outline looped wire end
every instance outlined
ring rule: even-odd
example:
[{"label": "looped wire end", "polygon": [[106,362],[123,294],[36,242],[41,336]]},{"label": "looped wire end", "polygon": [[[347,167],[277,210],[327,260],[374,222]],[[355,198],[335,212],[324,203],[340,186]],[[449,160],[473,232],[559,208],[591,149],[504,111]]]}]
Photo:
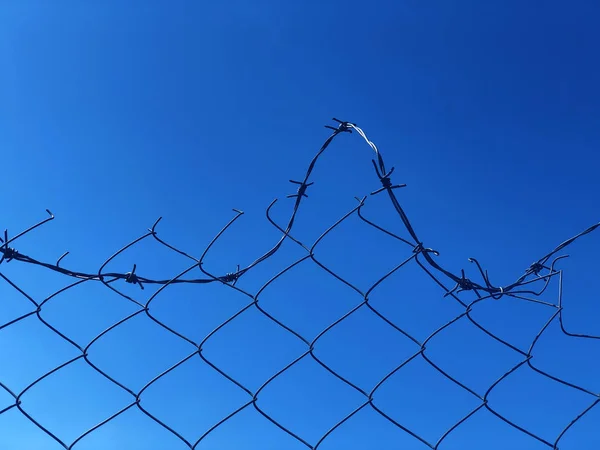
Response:
[{"label": "looped wire end", "polygon": [[493,298],[496,300],[500,300],[504,295],[504,289],[503,287],[499,287],[500,292],[499,295],[492,295],[492,299]]}]

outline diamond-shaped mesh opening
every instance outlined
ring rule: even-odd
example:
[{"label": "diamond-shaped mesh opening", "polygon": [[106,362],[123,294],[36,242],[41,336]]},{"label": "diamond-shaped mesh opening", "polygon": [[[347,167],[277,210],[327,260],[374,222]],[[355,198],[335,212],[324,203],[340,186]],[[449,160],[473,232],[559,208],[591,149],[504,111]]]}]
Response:
[{"label": "diamond-shaped mesh opening", "polygon": [[155,319],[199,345],[204,338],[234,315],[253,301],[250,297],[221,283],[213,283],[203,286],[184,284],[178,284],[169,286],[158,294],[151,302],[149,312]]},{"label": "diamond-shaped mesh opening", "polygon": [[159,450],[165,448],[176,450],[184,450],[190,447],[170,431],[157,423],[138,408],[133,406],[85,436],[72,447],[76,449],[90,450],[111,449],[138,449]]},{"label": "diamond-shaped mesh opening", "polygon": [[132,390],[139,390],[156,376],[196,350],[194,346],[165,329],[147,317],[144,312],[142,312],[111,329],[90,345],[88,351],[88,360],[106,374]]},{"label": "diamond-shaped mesh opening", "polygon": [[526,356],[518,352],[489,335],[474,325],[467,317],[463,316],[439,332],[428,341],[425,354],[433,363],[444,371],[482,396],[496,381],[515,366],[526,359]]},{"label": "diamond-shaped mesh opening", "polygon": [[531,362],[535,367],[558,378],[596,393],[600,392],[600,369],[597,356],[600,352],[600,339],[578,339],[567,335],[562,332],[558,319],[556,317],[546,329],[534,348],[534,358]]},{"label": "diamond-shaped mesh opening", "polygon": [[411,261],[390,276],[374,289],[369,295],[371,305],[385,317],[421,342],[425,340],[429,335],[464,311],[464,307],[450,297],[443,298],[443,292],[415,262]]},{"label": "diamond-shaped mesh opening", "polygon": [[314,353],[316,357],[333,370],[367,392],[374,388],[379,381],[401,363],[419,350],[420,346],[372,312],[367,306],[364,305],[322,335],[315,345]]},{"label": "diamond-shaped mesh opening", "polygon": [[252,397],[208,365],[196,354],[173,370],[164,374],[145,389],[140,396],[142,409],[178,433],[191,443],[197,440],[212,427],[244,405],[251,401]]},{"label": "diamond-shaped mesh opening", "polygon": [[0,415],[0,448],[4,449],[17,450],[41,449],[48,450],[64,450],[65,447],[51,437],[22,414],[18,409],[14,408]]},{"label": "diamond-shaped mesh opening", "polygon": [[365,291],[392,270],[403,261],[411,256],[413,247],[386,234],[361,220],[357,213],[355,213],[339,224],[318,243],[314,250],[316,259],[329,269],[343,278],[351,280],[354,285]]},{"label": "diamond-shaped mesh opening", "polygon": [[[260,305],[266,312],[275,317],[282,323],[309,340],[315,337],[328,326],[364,300],[361,295],[310,260],[305,260],[284,273],[265,288],[257,297]],[[289,285],[294,285],[294,289],[289,289]]]},{"label": "diamond-shaped mesh opening", "polygon": [[284,431],[257,411],[251,404],[215,428],[208,434],[203,436],[196,448],[203,449],[221,448],[231,450],[242,448],[252,450],[273,449],[300,450],[308,448],[305,444]]},{"label": "diamond-shaped mesh opening", "polygon": [[393,450],[399,448],[415,450],[427,450],[429,447],[412,436],[388,420],[368,405],[358,411],[330,433],[317,448],[325,450],[332,450],[342,448],[374,448],[384,450]]},{"label": "diamond-shaped mesh opening", "polygon": [[6,362],[0,366],[0,380],[16,394],[40,377],[62,364],[82,354],[76,348],[46,326],[34,315],[5,328],[0,331],[0,360]]},{"label": "diamond-shaped mesh opening", "polygon": [[308,356],[306,356],[267,384],[259,395],[257,404],[264,413],[283,426],[313,445],[332,427],[359,406],[366,401],[364,396],[337,378]]},{"label": "diamond-shaped mesh opening", "polygon": [[50,431],[66,444],[70,444],[88,430],[132,403],[135,398],[104,377],[80,359],[66,366],[42,379],[23,394],[21,407],[42,426]]},{"label": "diamond-shaped mesh opening", "polygon": [[421,357],[416,357],[396,372],[383,383],[373,396],[375,405],[388,416],[428,442],[435,443],[447,431],[483,403],[477,397],[443,375]]},{"label": "diamond-shaped mesh opening", "polygon": [[536,439],[503,421],[485,408],[481,408],[461,424],[450,432],[439,445],[440,449],[464,450],[489,449],[495,450],[516,449],[546,450],[550,447],[546,443]]},{"label": "diamond-shaped mesh opening", "polygon": [[103,331],[140,309],[138,305],[124,299],[101,284],[87,281],[66,290],[44,302],[41,307],[40,316],[50,325],[79,345],[84,347]]},{"label": "diamond-shaped mesh opening", "polygon": [[538,373],[524,365],[508,376],[489,393],[489,407],[513,423],[550,442],[554,442],[565,427],[589,406],[595,400],[594,396],[565,385]]},{"label": "diamond-shaped mesh opening", "polygon": [[203,356],[217,367],[254,392],[274,374],[308,351],[309,347],[299,339],[259,311],[253,306],[219,330],[215,334],[208,338],[203,346]]}]

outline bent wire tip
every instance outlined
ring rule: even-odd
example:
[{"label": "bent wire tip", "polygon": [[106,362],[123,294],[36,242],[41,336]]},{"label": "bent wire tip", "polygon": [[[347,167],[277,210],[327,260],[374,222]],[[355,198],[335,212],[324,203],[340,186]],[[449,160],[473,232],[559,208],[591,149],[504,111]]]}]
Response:
[{"label": "bent wire tip", "polygon": [[55,264],[56,267],[58,267],[60,266],[60,262],[69,254],[69,251],[67,251],[60,256]]},{"label": "bent wire tip", "polygon": [[156,234],[155,230],[158,224],[162,219],[164,217],[160,216],[155,222],[151,228],[149,229],[148,229],[152,234]]}]

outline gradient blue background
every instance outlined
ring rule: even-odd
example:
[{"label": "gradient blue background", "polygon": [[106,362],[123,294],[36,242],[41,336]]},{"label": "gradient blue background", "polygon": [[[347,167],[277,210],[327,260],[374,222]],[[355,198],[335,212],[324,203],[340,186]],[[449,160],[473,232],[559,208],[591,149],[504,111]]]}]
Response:
[{"label": "gradient blue background", "polygon": [[[264,209],[277,197],[273,215],[282,224],[292,209],[290,178],[299,180],[329,131],[322,128],[332,116],[358,123],[396,169],[393,180],[409,186],[397,193],[426,246],[439,250],[441,264],[458,273],[473,255],[484,264],[496,284],[508,284],[553,246],[599,220],[600,66],[598,55],[600,5],[593,1],[369,1],[88,2],[7,0],[0,2],[0,145],[3,169],[0,226],[16,233],[53,211],[57,220],[14,243],[18,251],[51,262],[70,249],[62,265],[93,272],[116,250],[141,234],[161,215],[160,236],[197,257],[237,208],[246,212],[207,256],[205,269],[220,275],[252,262],[278,239],[278,232],[265,220]],[[36,386],[22,397],[22,407],[67,443],[132,400],[79,360]],[[265,411],[312,444],[363,400],[308,358],[267,387],[258,400]],[[213,424],[247,400],[247,396],[196,357],[148,389],[141,404],[193,442]],[[317,167],[293,235],[308,244],[379,184],[372,170],[370,148],[355,135],[337,138]],[[432,443],[479,403],[420,360],[400,371],[378,392],[378,405]],[[304,345],[252,310],[208,340],[204,355],[252,390],[306,349]],[[316,347],[320,358],[366,390],[417,349],[373,315],[363,310],[328,333]],[[141,315],[105,336],[90,348],[90,359],[135,391],[194,349]],[[263,307],[309,339],[360,301],[360,297],[309,262],[291,271],[261,294]],[[594,399],[521,368],[490,395],[490,403],[508,418],[550,441]],[[408,254],[406,249],[351,217],[318,246],[317,256],[363,291]],[[411,264],[374,290],[371,301],[392,320],[421,339],[462,311]],[[521,358],[462,321],[427,344],[429,356],[480,394]],[[78,352],[32,316],[0,331],[0,380],[17,391]],[[249,299],[222,285],[170,287],[152,301],[155,316],[197,342]],[[43,317],[81,345],[136,308],[103,286],[86,283],[47,302]],[[565,267],[565,319],[570,330],[599,335],[596,255],[600,240],[592,235],[574,246]],[[569,381],[599,392],[598,343],[563,337],[554,323],[534,352],[537,365]],[[134,408],[79,442],[75,449],[178,449],[186,446]],[[201,442],[199,449],[303,449],[250,407]],[[488,302],[474,315],[491,329],[525,350],[552,310],[522,301]],[[426,448],[366,408],[328,438],[320,448]],[[441,449],[548,448],[481,410],[440,445]],[[147,239],[114,260],[106,269],[125,273],[137,262],[139,275],[170,278],[190,264]],[[0,416],[0,449],[21,450],[61,448],[14,409]],[[15,262],[0,266],[2,272],[39,302],[66,283],[65,278]],[[278,256],[241,279],[239,286],[255,293],[271,276],[304,253],[290,242]],[[597,407],[564,436],[560,449],[598,449]],[[0,290],[0,324],[31,310],[32,304],[3,281]],[[368,198],[364,213],[401,234],[403,228],[383,196]],[[122,284],[118,286],[143,302],[153,292]],[[11,403],[11,397],[0,391],[0,410]],[[546,300],[556,302],[557,287],[551,286]]]}]

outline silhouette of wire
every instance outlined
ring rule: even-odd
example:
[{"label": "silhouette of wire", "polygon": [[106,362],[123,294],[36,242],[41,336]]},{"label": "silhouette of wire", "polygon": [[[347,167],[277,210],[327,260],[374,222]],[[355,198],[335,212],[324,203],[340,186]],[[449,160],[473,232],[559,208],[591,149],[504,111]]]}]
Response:
[{"label": "silhouette of wire", "polygon": [[[6,229],[0,240],[0,265],[14,262],[43,268],[71,279],[71,283],[38,302],[1,271],[0,277],[30,302],[34,309],[1,325],[0,331],[34,315],[49,330],[76,349],[79,354],[44,373],[19,392],[0,379],[0,388],[14,400],[0,411],[0,415],[15,409],[65,449],[72,449],[83,439],[130,409],[136,409],[177,438],[186,447],[195,449],[215,430],[245,410],[254,411],[297,442],[311,449],[316,449],[341,430],[342,426],[367,407],[425,447],[436,449],[453,433],[480,411],[486,410],[499,420],[533,440],[555,449],[572,427],[600,403],[600,396],[592,390],[560,378],[533,363],[533,350],[555,320],[568,338],[598,340],[598,336],[567,331],[564,324],[562,296],[563,272],[556,268],[563,256],[556,255],[577,240],[600,227],[600,222],[566,240],[544,256],[536,260],[514,282],[501,286],[492,284],[488,273],[474,257],[470,259],[480,280],[468,278],[464,269],[458,275],[443,267],[436,250],[425,246],[394,193],[405,184],[392,184],[393,167],[388,170],[379,149],[356,124],[334,119],[336,127],[326,126],[332,131],[311,161],[302,181],[290,180],[297,188],[296,193],[287,196],[294,202],[287,220],[282,226],[270,216],[276,200],[266,209],[267,221],[281,234],[276,242],[247,266],[225,274],[213,274],[205,268],[204,260],[215,244],[244,213],[234,209],[236,214],[209,243],[201,256],[197,258],[167,242],[156,231],[160,217],[148,231],[116,252],[94,274],[68,268],[63,264],[67,251],[52,264],[17,251],[15,244],[18,239],[54,219],[54,215],[47,209],[48,217],[12,237]],[[360,199],[357,205],[332,225],[309,247],[294,237],[296,218],[311,182],[311,176],[321,156],[338,135],[355,133],[374,151],[373,166],[381,187],[370,194],[375,195],[385,192],[409,237],[405,238],[379,225],[365,216],[363,209],[367,197]],[[68,443],[28,411],[24,396],[43,380],[81,360],[111,384],[130,396],[130,402]],[[146,390],[195,357],[246,396],[246,401],[201,433],[196,440],[187,439],[172,425],[159,418],[157,412],[143,402]],[[285,424],[259,400],[259,395],[303,360],[311,360],[362,398],[362,402],[332,425],[318,440],[311,441],[289,424]],[[421,360],[477,402],[477,406],[457,421],[433,442],[413,430],[381,405],[377,396],[383,386],[397,373],[415,360]],[[382,326],[391,329],[412,345],[414,351],[368,390],[361,388],[348,376],[337,371],[314,351],[325,336],[359,311],[371,313]],[[305,349],[300,355],[264,380],[258,389],[249,388],[203,352],[207,344],[231,325],[252,313],[258,314],[299,342]],[[189,353],[137,390],[127,386],[88,357],[98,341],[136,317],[144,317],[189,346]],[[328,275],[333,281],[349,288],[357,303],[312,338],[305,337],[263,306],[260,301],[265,292],[297,266],[311,264]],[[547,440],[499,412],[489,399],[495,389],[524,367],[549,380],[588,396],[591,403],[558,432],[554,441]],[[356,217],[374,230],[404,245],[408,252],[395,266],[364,291],[316,257],[315,249],[349,217]],[[420,340],[388,317],[370,301],[370,294],[397,272],[409,265],[415,265],[426,274],[445,296],[458,304],[462,312]],[[521,358],[483,391],[473,389],[453,375],[428,353],[429,345],[437,340],[440,333],[466,321]],[[159,295],[171,286],[179,284],[202,285],[219,282],[248,301],[198,342],[151,313],[150,306]],[[96,281],[133,304],[135,310],[100,333],[84,346],[76,343],[44,317],[44,307],[59,295],[82,284]],[[527,350],[517,347],[488,329],[474,318],[473,312],[488,299],[498,300],[508,298],[535,303],[551,310],[553,314],[535,336]],[[174,277],[157,279],[139,275],[135,263],[130,272],[122,273],[104,271],[111,261],[140,242],[150,238],[168,250],[189,260],[189,266]],[[299,247],[303,255],[279,271],[253,294],[239,287],[236,282],[279,251],[286,240]],[[136,285],[141,289],[146,285],[159,285],[157,291],[144,303],[123,292],[120,282]],[[558,301],[554,303],[540,299],[553,280],[558,280]],[[193,278],[187,274],[199,270],[204,276]],[[465,300],[466,292],[472,293],[472,301]]]}]

